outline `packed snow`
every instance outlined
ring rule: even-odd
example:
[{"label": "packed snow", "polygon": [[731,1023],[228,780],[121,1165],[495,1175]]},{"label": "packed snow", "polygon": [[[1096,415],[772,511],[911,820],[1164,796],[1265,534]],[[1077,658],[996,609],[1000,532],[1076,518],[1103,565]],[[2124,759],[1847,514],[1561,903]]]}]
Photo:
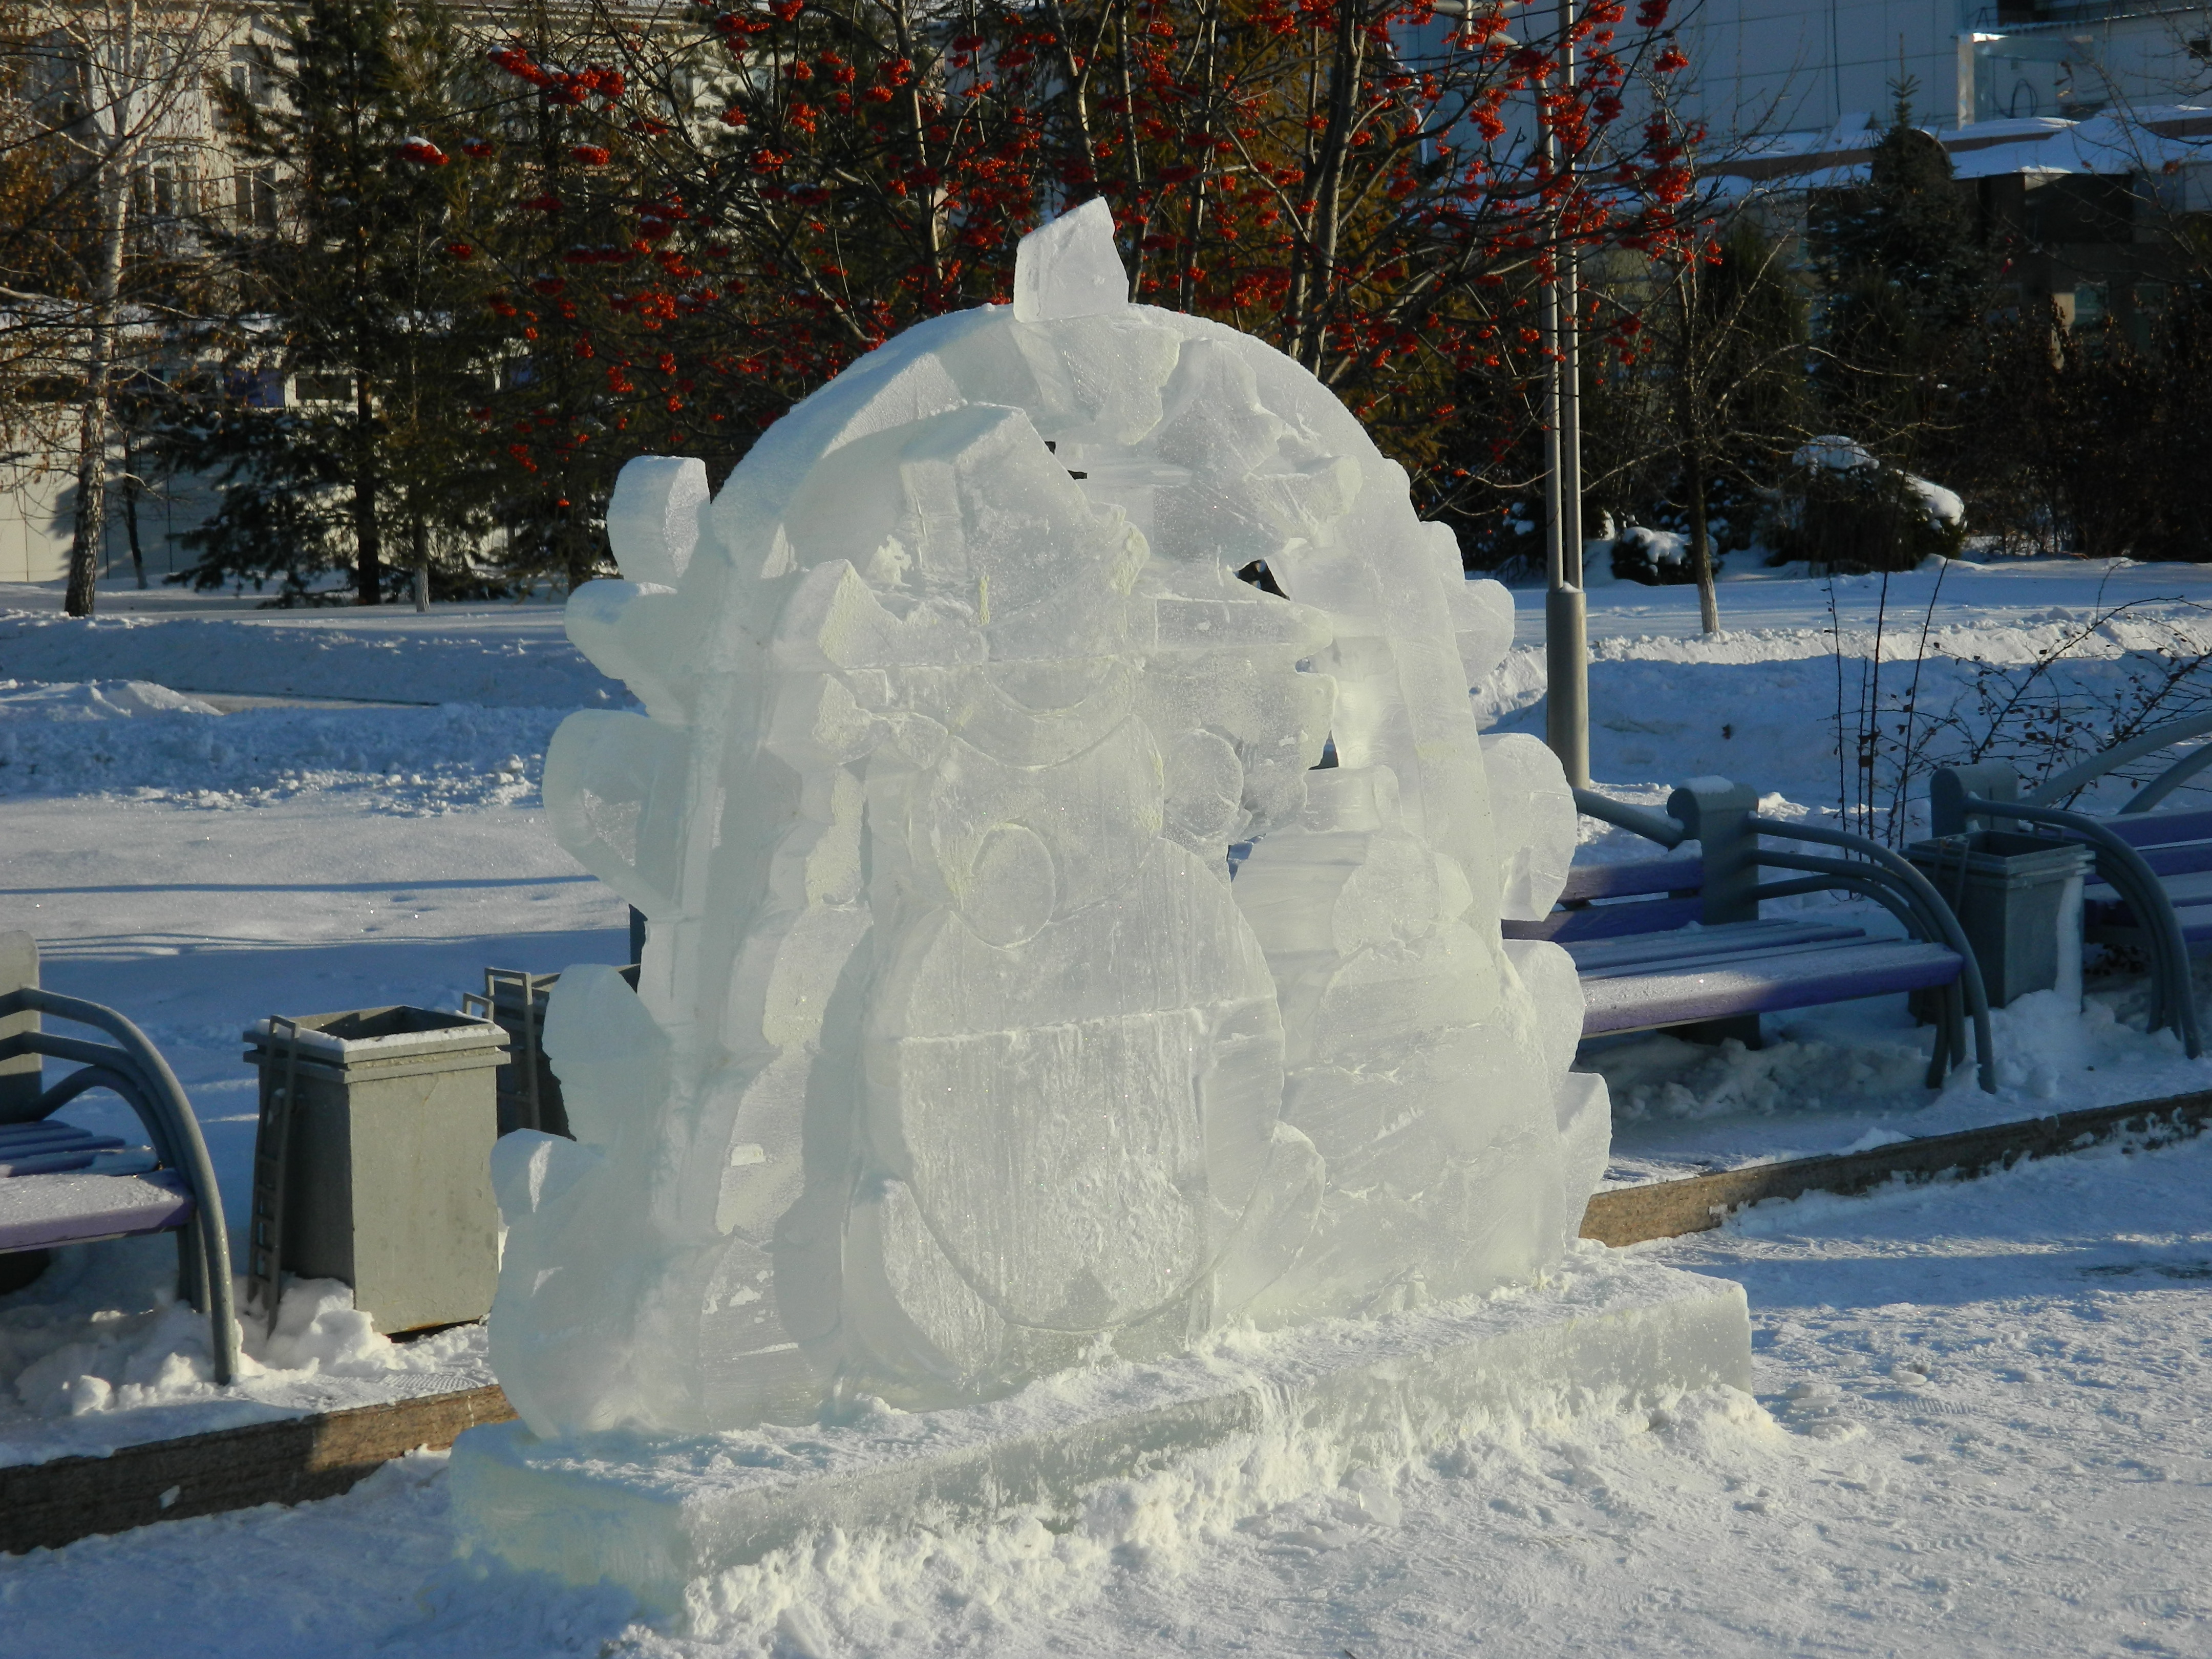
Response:
[{"label": "packed snow", "polygon": [[1745,1284],[1754,1312],[1755,1395],[1701,1391],[1644,1410],[1505,1421],[1435,1455],[1254,1507],[1216,1506],[1166,1475],[1094,1491],[1073,1525],[1021,1515],[996,1528],[822,1538],[705,1587],[719,1621],[713,1635],[681,1638],[642,1625],[618,1592],[565,1589],[454,1553],[443,1454],[412,1455],[336,1500],[171,1523],[0,1562],[0,1644],[41,1656],[138,1652],[156,1626],[164,1653],[466,1656],[814,1656],[1290,1654],[1322,1659],[1627,1652],[1724,1659],[1788,1654],[1937,1653],[1967,1659],[2212,1652],[2212,1469],[2201,1427],[2212,1391],[2203,1301],[2212,1278],[2212,1143],[2146,1152],[2104,1149],[1978,1181],[1759,1207],[1720,1231],[1638,1252]]},{"label": "packed snow", "polygon": [[[35,588],[0,584],[0,674],[46,683],[119,679],[152,682],[179,691],[408,703],[461,702],[491,708],[624,707],[628,695],[581,658],[562,636],[557,608],[540,605],[471,607],[421,617],[410,611],[283,611],[180,605],[173,594],[143,611],[73,621],[54,613]],[[102,594],[103,605],[131,599]]]}]

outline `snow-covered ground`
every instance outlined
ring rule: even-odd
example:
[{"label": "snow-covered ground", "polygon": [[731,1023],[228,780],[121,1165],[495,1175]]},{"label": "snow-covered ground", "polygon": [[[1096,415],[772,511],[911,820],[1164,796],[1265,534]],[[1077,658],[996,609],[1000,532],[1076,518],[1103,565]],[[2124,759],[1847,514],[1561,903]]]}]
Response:
[{"label": "snow-covered ground", "polygon": [[2212,1394],[2205,1299],[2212,1280],[2212,1143],[2130,1156],[2112,1148],[1981,1181],[1762,1207],[1721,1233],[1648,1249],[1668,1262],[1741,1279],[1754,1312],[1756,1395],[1692,1394],[1648,1412],[1508,1424],[1425,1460],[1191,1531],[1164,1480],[1101,1491],[1076,1529],[1053,1533],[1034,1520],[890,1540],[834,1538],[770,1559],[716,1588],[722,1623],[712,1635],[679,1638],[638,1625],[617,1594],[562,1589],[453,1559],[441,1455],[414,1455],[334,1501],[177,1522],[0,1562],[0,1653],[47,1656],[542,1656],[1260,1655],[1393,1659],[1476,1654],[1745,1656],[1937,1654],[1951,1657],[2212,1653],[2212,1465],[2203,1426]]},{"label": "snow-covered ground", "polygon": [[[1785,1206],[1662,1255],[1745,1280],[1759,1332],[1760,1399],[1690,1398],[1650,1419],[1511,1425],[1435,1462],[1188,1539],[1160,1491],[1103,1496],[1092,1525],[824,1549],[767,1565],[731,1592],[744,1605],[721,1637],[688,1644],[631,1629],[617,1601],[484,1577],[448,1560],[441,1458],[415,1457],[331,1504],[182,1523],[0,1564],[0,1655],[167,1651],[465,1652],[1418,1652],[2212,1651],[2204,1629],[2203,1284],[2212,1284],[2212,1147],[2055,1162],[1971,1186]],[[168,593],[88,627],[59,618],[50,591],[0,591],[0,924],[39,934],[52,987],[122,1007],[173,1059],[205,1124],[234,1226],[243,1218],[254,1091],[237,1037],[252,1018],[404,1001],[453,1006],[491,964],[545,970],[623,956],[625,910],[551,843],[535,792],[546,740],[562,712],[622,696],[568,647],[550,605],[276,613]],[[1926,1039],[1893,999],[1781,1018],[1758,1054],[1632,1038],[1591,1054],[1614,1085],[1617,1180],[1843,1147],[2212,1085],[2212,1067],[2139,1030],[2140,986],[2114,980],[2079,1014],[2031,1000],[1999,1017],[2003,1092],[1921,1086]],[[210,1424],[481,1379],[476,1333],[394,1346],[365,1328],[325,1287],[304,1287],[239,1395],[218,1405],[204,1382],[204,1334],[166,1296],[173,1252],[159,1240],[85,1250],[0,1305],[0,1462],[47,1457]],[[1673,781],[1717,770],[1759,786],[1777,815],[1833,811],[1838,680],[1826,586],[1782,573],[1723,584],[1723,638],[1697,640],[1692,592],[1603,586],[1592,592],[1594,772],[1608,793],[1657,803]],[[1914,718],[1978,719],[1991,669],[2020,668],[2118,604],[2132,606],[2054,674],[2081,708],[2124,696],[2144,665],[2212,644],[2212,574],[2191,568],[2033,563],[1893,578],[1880,621],[1888,696],[1927,639]],[[1522,647],[1478,697],[1499,725],[1540,729],[1540,593],[1522,592]],[[1872,656],[1878,582],[1838,583],[1848,705]],[[95,1128],[130,1128],[121,1108],[86,1100],[68,1115]],[[1616,832],[1589,842],[1589,858],[1646,851]]]}]

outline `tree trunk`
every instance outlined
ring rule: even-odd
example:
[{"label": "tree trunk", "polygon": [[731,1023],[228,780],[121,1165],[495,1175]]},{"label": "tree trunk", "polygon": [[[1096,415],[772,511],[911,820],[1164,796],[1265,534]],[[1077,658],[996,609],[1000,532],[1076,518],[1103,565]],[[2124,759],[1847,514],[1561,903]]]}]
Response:
[{"label": "tree trunk", "polygon": [[1710,636],[1720,632],[1708,526],[1705,460],[1708,451],[1705,441],[1706,408],[1703,401],[1703,379],[1697,374],[1699,360],[1698,283],[1701,274],[1694,252],[1681,269],[1676,297],[1680,308],[1679,358],[1675,367],[1676,415],[1688,501],[1692,568],[1698,594],[1702,633]]},{"label": "tree trunk", "polygon": [[138,508],[139,489],[135,471],[136,458],[130,432],[127,427],[124,435],[124,476],[122,479],[125,520],[129,545],[138,590],[146,591],[148,585],[141,539]]},{"label": "tree trunk", "polygon": [[352,508],[356,551],[356,605],[374,606],[381,602],[381,544],[376,499],[379,480],[375,455],[373,404],[367,375],[356,375],[356,447]]},{"label": "tree trunk", "polygon": [[1719,633],[1715,580],[1710,550],[1705,480],[1702,457],[1693,447],[1686,460],[1692,567],[1698,593],[1702,633],[1709,636]]},{"label": "tree trunk", "polygon": [[427,524],[419,510],[410,516],[413,560],[413,594],[416,611],[425,614],[429,609],[429,557]]},{"label": "tree trunk", "polygon": [[76,502],[64,609],[70,617],[88,617],[95,611],[97,569],[105,550],[109,403],[114,358],[114,334],[125,260],[129,192],[127,147],[112,145],[100,162],[100,236],[89,319],[89,337],[82,398]]},{"label": "tree trunk", "polygon": [[1361,75],[1364,36],[1358,28],[1359,0],[1337,0],[1327,121],[1321,143],[1304,312],[1295,356],[1310,372],[1319,374],[1323,354],[1324,334],[1333,290],[1340,216],[1343,166],[1352,133],[1354,94]]}]

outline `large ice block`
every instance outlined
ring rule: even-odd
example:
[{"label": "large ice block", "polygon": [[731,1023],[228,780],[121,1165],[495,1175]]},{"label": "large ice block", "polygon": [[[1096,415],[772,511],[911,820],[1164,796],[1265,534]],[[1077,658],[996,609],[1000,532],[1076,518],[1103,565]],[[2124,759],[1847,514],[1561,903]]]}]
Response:
[{"label": "large ice block", "polygon": [[[1580,992],[1561,952],[1504,943],[1498,922],[1550,908],[1573,847],[1572,798],[1540,746],[1479,736],[1467,691],[1510,647],[1511,603],[1495,584],[1466,582],[1450,533],[1414,516],[1405,477],[1320,381],[1273,347],[1216,323],[1130,303],[1107,209],[1092,202],[1023,243],[1012,305],[932,319],[883,344],[777,422],[712,496],[697,462],[647,457],[624,469],[608,519],[621,578],[580,587],[568,611],[577,647],[636,690],[646,712],[573,715],[548,754],[547,816],[563,846],[650,918],[636,992],[611,973],[565,975],[545,1034],[578,1141],[510,1140],[496,1182],[510,1231],[490,1336],[494,1364],[532,1432],[550,1441],[618,1430],[680,1434],[811,1422],[863,1395],[914,1410],[994,1400],[1066,1368],[1183,1354],[1233,1321],[1279,1328],[1528,1284],[1560,1259],[1604,1154],[1602,1090],[1570,1079]],[[1256,558],[1287,598],[1237,578]]]},{"label": "large ice block", "polygon": [[914,1414],[868,1407],[835,1425],[676,1437],[627,1431],[579,1443],[541,1439],[519,1423],[471,1429],[455,1443],[450,1475],[453,1510],[463,1546],[576,1585],[610,1580],[634,1593],[651,1616],[712,1634],[718,1575],[817,1535],[981,1524],[1024,1511],[1065,1526],[1100,1484],[1180,1470],[1203,1484],[1217,1508],[1254,1511],[1369,1468],[1390,1468],[1528,1415],[1637,1407],[1692,1388],[1751,1386],[1747,1310],[1741,1286],[1589,1247],[1547,1285],[1366,1321],[1325,1320],[1260,1340],[1247,1336],[1153,1364],[1108,1364],[1038,1382],[1007,1400]]}]

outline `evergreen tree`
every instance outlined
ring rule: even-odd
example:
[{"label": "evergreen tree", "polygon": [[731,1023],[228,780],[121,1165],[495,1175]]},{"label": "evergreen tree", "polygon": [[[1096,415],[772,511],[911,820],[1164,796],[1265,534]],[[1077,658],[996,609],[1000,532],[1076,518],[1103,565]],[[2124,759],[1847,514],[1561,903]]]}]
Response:
[{"label": "evergreen tree", "polygon": [[[287,21],[285,42],[268,66],[276,97],[262,104],[238,88],[220,89],[238,154],[278,180],[274,222],[208,225],[208,234],[232,281],[234,308],[228,389],[256,392],[179,406],[158,440],[172,465],[214,473],[228,484],[219,514],[186,540],[201,553],[191,578],[201,586],[284,574],[288,592],[301,592],[314,568],[349,562],[357,604],[379,604],[395,562],[426,592],[439,544],[462,548],[488,526],[485,479],[467,411],[495,341],[486,324],[480,285],[455,228],[462,191],[447,152],[465,119],[453,105],[468,54],[451,13],[435,0],[314,0]],[[270,392],[289,379],[297,394],[289,407]]]},{"label": "evergreen tree", "polygon": [[1948,386],[1974,331],[1989,307],[1994,264],[1971,206],[1955,185],[1949,156],[1933,136],[1912,125],[1910,80],[1896,84],[1892,122],[1875,146],[1863,186],[1820,193],[1808,210],[1808,242],[1820,295],[1814,381],[1828,423],[1894,459],[1927,464],[1942,453],[1941,434],[1950,421]]}]

